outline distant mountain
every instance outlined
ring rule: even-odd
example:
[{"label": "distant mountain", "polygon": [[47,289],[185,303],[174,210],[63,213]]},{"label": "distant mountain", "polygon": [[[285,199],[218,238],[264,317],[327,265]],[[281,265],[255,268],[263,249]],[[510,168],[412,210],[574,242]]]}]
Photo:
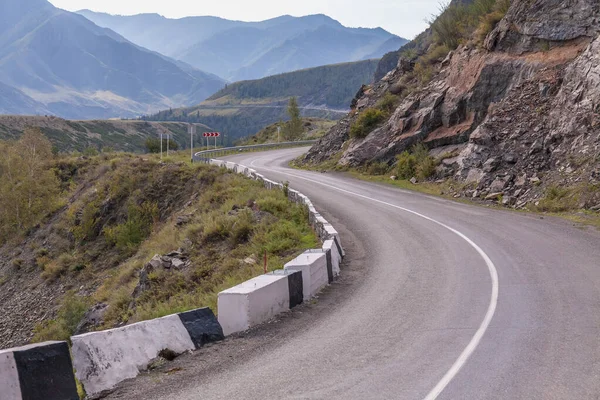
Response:
[{"label": "distant mountain", "polygon": [[0,113],[36,114],[47,113],[69,118],[101,118],[121,116],[128,117],[143,114],[167,107],[176,107],[198,103],[223,86],[224,82],[219,78],[135,45],[111,30],[99,27],[80,15],[57,9],[45,0],[0,0],[0,94]]},{"label": "distant mountain", "polygon": [[270,124],[287,119],[287,104],[290,97],[297,97],[303,116],[336,120],[345,115],[350,108],[350,104],[362,84],[371,84],[378,60],[363,61],[325,66],[276,75],[257,80],[244,81],[231,84],[197,106],[179,109],[168,109],[145,119],[156,121],[177,121],[202,123],[226,134],[230,143],[240,138],[252,135]]},{"label": "distant mountain", "polygon": [[131,16],[118,16],[82,10],[80,14],[101,26],[112,29],[137,44],[188,63],[202,70],[210,72],[231,81],[262,78],[270,75],[323,65],[379,58],[389,51],[397,50],[407,41],[382,29],[348,28],[324,14],[301,17],[284,16],[260,22],[247,22],[233,21],[212,17],[191,17],[180,19],[168,19],[155,14],[146,14]]}]

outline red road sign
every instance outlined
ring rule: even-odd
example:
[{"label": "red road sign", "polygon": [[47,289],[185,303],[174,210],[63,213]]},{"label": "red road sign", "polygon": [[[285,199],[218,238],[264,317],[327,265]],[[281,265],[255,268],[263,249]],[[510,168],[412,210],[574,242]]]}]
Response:
[{"label": "red road sign", "polygon": [[219,137],[222,135],[218,132],[204,132],[203,136],[206,137]]}]

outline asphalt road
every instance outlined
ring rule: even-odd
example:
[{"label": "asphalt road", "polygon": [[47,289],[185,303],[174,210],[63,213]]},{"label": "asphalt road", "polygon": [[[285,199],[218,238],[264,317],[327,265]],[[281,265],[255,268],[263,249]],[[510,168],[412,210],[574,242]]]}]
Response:
[{"label": "asphalt road", "polygon": [[309,196],[315,205],[340,231],[348,254],[347,281],[328,290],[313,311],[305,310],[274,326],[268,341],[257,337],[233,339],[212,350],[182,363],[205,363],[205,367],[175,375],[152,376],[128,383],[110,398],[147,399],[580,399],[600,399],[600,233],[562,220],[471,206],[338,175],[289,169],[286,162],[304,152],[304,148],[260,153],[241,154],[227,159],[255,168],[270,179],[290,182],[290,186]]}]

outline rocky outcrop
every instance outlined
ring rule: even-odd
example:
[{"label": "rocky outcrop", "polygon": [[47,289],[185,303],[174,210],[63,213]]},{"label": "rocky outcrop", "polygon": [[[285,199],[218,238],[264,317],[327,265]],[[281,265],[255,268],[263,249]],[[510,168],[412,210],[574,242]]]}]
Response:
[{"label": "rocky outcrop", "polygon": [[600,23],[598,19],[600,12],[600,3],[595,0],[515,0],[506,16],[486,39],[485,46],[488,50],[508,51],[515,53],[522,53],[540,50],[542,47],[571,41],[584,38],[590,39],[596,37],[600,32]]},{"label": "rocky outcrop", "polygon": [[[484,47],[461,46],[435,67],[435,75],[425,86],[409,89],[403,86],[414,66],[400,57],[398,66],[370,88],[356,101],[357,109],[334,128],[305,157],[306,163],[319,163],[334,158],[340,165],[357,166],[383,161],[392,165],[396,155],[420,142],[426,144],[434,155],[443,159],[437,170],[437,178],[455,178],[468,184],[462,195],[500,200],[506,205],[519,206],[538,201],[549,186],[596,185],[600,174],[599,122],[600,114],[600,3],[594,0],[514,0],[506,16],[486,38]],[[387,121],[363,139],[350,139],[349,128],[363,109],[376,107],[387,92],[400,95],[401,101]],[[592,193],[579,196],[580,206],[593,208],[600,198]]]}]

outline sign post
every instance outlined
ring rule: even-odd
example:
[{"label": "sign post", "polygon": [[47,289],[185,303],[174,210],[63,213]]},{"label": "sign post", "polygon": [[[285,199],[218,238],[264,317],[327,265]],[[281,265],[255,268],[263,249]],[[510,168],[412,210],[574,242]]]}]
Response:
[{"label": "sign post", "polygon": [[209,149],[209,139],[210,137],[214,137],[215,139],[215,151],[217,148],[217,138],[221,136],[221,133],[217,132],[204,132],[203,136],[206,137],[207,141],[207,149]]},{"label": "sign post", "polygon": [[196,132],[196,126],[193,124],[189,124],[188,129],[188,130],[190,134],[190,145],[191,159],[191,163],[195,162],[194,161],[194,156],[193,152],[194,148],[194,139],[193,137]]}]

